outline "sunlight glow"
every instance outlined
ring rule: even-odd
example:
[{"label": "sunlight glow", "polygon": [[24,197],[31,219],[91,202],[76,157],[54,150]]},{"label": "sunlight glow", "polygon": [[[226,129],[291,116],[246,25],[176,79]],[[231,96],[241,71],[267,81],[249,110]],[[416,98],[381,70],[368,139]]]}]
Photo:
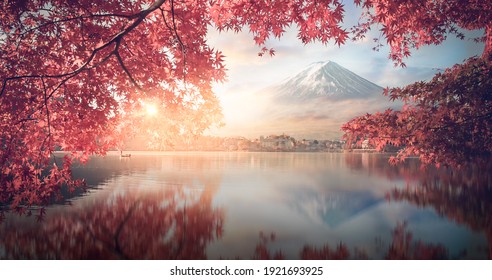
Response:
[{"label": "sunlight glow", "polygon": [[158,111],[158,110],[155,104],[148,104],[148,103],[143,106],[145,106],[146,114],[149,116],[153,116],[157,115]]}]

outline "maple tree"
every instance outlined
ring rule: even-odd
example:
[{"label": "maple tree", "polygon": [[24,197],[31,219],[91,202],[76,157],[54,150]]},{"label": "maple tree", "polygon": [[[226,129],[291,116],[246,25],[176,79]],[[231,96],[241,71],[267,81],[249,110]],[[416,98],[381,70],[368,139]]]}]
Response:
[{"label": "maple tree", "polygon": [[[220,120],[221,112],[211,84],[225,80],[225,70],[222,52],[213,49],[207,44],[206,35],[210,26],[219,30],[241,31],[243,27],[249,28],[262,54],[274,54],[274,50],[266,47],[267,40],[272,37],[281,37],[287,26],[297,25],[299,39],[305,43],[316,41],[344,44],[351,33],[342,27],[344,8],[341,0],[273,0],[267,1],[229,0],[153,0],[96,1],[84,0],[13,0],[0,3],[0,205],[20,209],[24,206],[44,204],[52,200],[59,192],[60,186],[65,185],[72,189],[84,183],[72,179],[70,167],[74,160],[86,161],[90,155],[104,155],[108,149],[121,146],[122,140],[144,121],[141,113],[146,102],[152,102],[167,114],[168,121],[158,129],[148,128],[161,142],[168,132],[191,134],[199,133]],[[390,58],[401,64],[403,57],[410,55],[410,48],[443,42],[446,32],[459,33],[458,27],[466,29],[486,29],[486,51],[491,49],[491,4],[486,1],[423,1],[355,0],[365,9],[364,20],[353,31],[355,39],[361,38],[374,25],[382,26],[381,30],[391,48]],[[61,158],[53,154],[56,148],[71,152]],[[348,129],[353,133],[359,133],[357,129]]]},{"label": "maple tree", "polygon": [[489,1],[471,0],[449,0],[399,0],[395,1],[389,0],[355,0],[354,2],[364,10],[358,25],[353,28],[354,39],[362,39],[368,31],[375,26],[379,29],[381,36],[375,39],[378,44],[375,48],[382,46],[384,39],[391,49],[390,58],[398,65],[405,65],[403,60],[411,55],[411,50],[427,45],[437,45],[443,42],[450,35],[455,35],[463,40],[465,36],[462,30],[485,30],[485,35],[480,38],[473,38],[477,41],[485,42],[484,56],[488,56],[492,50],[492,5]]},{"label": "maple tree", "polygon": [[391,158],[392,162],[402,161],[409,156],[419,156],[424,163],[437,165],[444,164],[458,167],[477,159],[488,160],[492,153],[492,64],[489,60],[481,58],[471,58],[461,65],[456,65],[442,73],[438,73],[431,81],[414,83],[403,88],[394,88],[385,90],[391,99],[398,99],[403,100],[405,104],[401,110],[388,110],[358,117],[345,124],[343,128],[348,138],[356,138],[360,141],[366,139],[379,150],[383,150],[387,144],[402,147],[396,156]]},{"label": "maple tree", "polygon": [[441,44],[449,34],[454,34],[460,38],[465,38],[461,30],[485,30],[485,35],[475,40],[486,42],[482,56],[470,58],[460,65],[456,65],[437,74],[429,82],[417,82],[402,88],[386,88],[385,93],[392,100],[401,100],[405,104],[401,110],[388,110],[358,117],[345,124],[342,128],[349,142],[368,140],[378,150],[382,150],[389,145],[402,147],[396,157],[392,157],[390,161],[396,163],[410,156],[418,156],[425,163],[429,164],[459,166],[479,158],[488,160],[492,153],[491,137],[492,127],[492,3],[485,1],[396,1],[381,0],[377,1],[355,1],[367,9],[363,15],[364,21],[354,28],[356,38],[361,38],[375,24],[380,24],[382,34],[391,48],[390,58],[394,60],[396,65],[406,66],[402,60],[410,55],[410,49],[432,44]]},{"label": "maple tree", "polygon": [[[48,0],[26,1],[2,1],[0,8],[0,113],[0,168],[0,204],[21,210],[24,206],[44,204],[52,200],[59,192],[60,186],[67,185],[71,189],[84,184],[71,178],[70,166],[74,160],[86,161],[90,155],[104,155],[109,148],[121,146],[122,139],[135,133],[134,128],[143,122],[151,132],[199,133],[220,120],[220,110],[217,99],[212,90],[212,83],[225,80],[225,71],[222,54],[208,46],[206,41],[207,29],[211,24],[220,30],[238,30],[247,25],[254,34],[256,43],[261,46],[269,36],[280,36],[287,25],[297,23],[300,27],[299,33],[303,41],[318,40],[326,42],[331,38],[342,44],[348,35],[340,26],[343,10],[339,1],[212,1],[190,0],[185,1],[163,0],[150,1],[138,0],[96,2],[87,0]],[[151,101],[167,114],[168,121],[157,130],[148,125],[142,113],[144,104]],[[56,148],[71,152],[62,159],[53,154]]]}]

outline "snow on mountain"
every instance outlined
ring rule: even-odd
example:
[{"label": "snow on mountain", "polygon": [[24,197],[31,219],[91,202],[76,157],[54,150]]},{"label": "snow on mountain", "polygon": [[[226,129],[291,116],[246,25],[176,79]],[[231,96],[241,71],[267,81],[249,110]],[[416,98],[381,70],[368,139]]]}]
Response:
[{"label": "snow on mountain", "polygon": [[358,116],[391,108],[396,109],[402,106],[398,103],[390,102],[387,96],[383,96],[383,88],[363,78],[332,61],[314,63],[303,69],[297,74],[275,85],[251,94],[237,101],[237,105],[225,109],[225,116],[230,119],[222,130],[222,135],[241,135],[249,137],[257,137],[261,135],[280,134],[284,133],[296,138],[329,139],[341,137],[342,133],[340,129],[341,125]]},{"label": "snow on mountain", "polygon": [[383,88],[361,77],[332,61],[325,62],[317,62],[310,65],[302,70],[296,75],[288,79],[279,85],[272,87],[270,91],[275,95],[281,98],[308,99],[319,97],[325,97],[330,99],[365,98],[370,96],[379,95],[383,92]]}]

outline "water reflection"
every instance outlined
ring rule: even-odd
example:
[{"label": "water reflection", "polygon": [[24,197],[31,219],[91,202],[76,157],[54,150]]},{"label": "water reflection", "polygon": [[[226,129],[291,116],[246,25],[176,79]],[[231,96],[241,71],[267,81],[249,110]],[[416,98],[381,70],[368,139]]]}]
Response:
[{"label": "water reflection", "polygon": [[[392,240],[388,247],[383,248],[385,259],[404,260],[417,260],[446,259],[449,257],[446,248],[440,244],[427,244],[419,240],[415,241],[413,239],[412,233],[408,231],[406,223],[399,223],[392,232]],[[306,245],[299,251],[299,258],[303,260],[333,260],[356,259],[368,259],[367,252],[358,248],[351,250],[347,244],[341,242],[332,248],[328,243],[318,247],[310,245]],[[275,242],[276,234],[272,233],[270,235],[266,235],[260,232],[259,237],[259,241],[255,250],[254,259],[271,260],[277,260],[286,259],[281,249],[277,249],[274,253],[269,248],[269,244]],[[379,240],[374,241],[379,243]]]},{"label": "water reflection", "polygon": [[[371,157],[365,154],[367,164],[363,165],[363,155],[352,155],[346,157],[346,161],[351,168],[360,170],[362,169],[391,179],[400,177],[405,179],[407,183],[404,188],[395,188],[388,192],[387,198],[391,201],[408,202],[422,208],[432,207],[437,214],[459,224],[464,225],[476,232],[484,232],[488,241],[488,259],[492,258],[492,218],[490,214],[492,210],[492,161],[470,164],[460,169],[426,167],[424,170],[417,160],[410,160],[404,165],[382,168],[386,164],[381,157]],[[461,257],[466,257],[467,252],[463,251]]]},{"label": "water reflection", "polygon": [[416,160],[410,160],[403,165],[389,167],[386,156],[371,154],[280,153],[191,153],[133,154],[130,160],[117,157],[95,158],[86,166],[74,166],[74,176],[84,177],[92,189],[86,195],[68,199],[72,204],[48,207],[44,222],[37,223],[33,217],[19,217],[9,214],[0,226],[0,258],[23,259],[247,259],[422,259],[459,258],[477,259],[490,257],[491,223],[488,213],[492,210],[491,181],[491,163],[458,171],[430,168],[424,171]]},{"label": "water reflection", "polygon": [[[92,191],[95,195],[90,195],[86,198],[74,201],[72,207],[53,207],[47,210],[46,218],[40,224],[27,217],[20,219],[11,216],[0,226],[0,256],[4,259],[206,259],[206,245],[222,236],[224,215],[223,209],[212,206],[212,199],[218,189],[220,178],[215,174],[211,176],[198,175],[191,178],[182,173],[166,174],[172,177],[172,184],[168,181],[162,181],[163,185],[149,184],[148,178],[152,178],[151,182],[156,182],[158,177],[167,175],[154,172],[160,168],[156,163],[163,163],[150,158],[140,161],[120,163],[111,158],[106,161],[94,161],[89,168],[94,172],[88,178],[91,184],[98,184],[102,190]],[[140,169],[125,168],[130,164],[143,165],[145,172]],[[130,170],[129,175],[121,175]],[[107,161],[113,164],[107,166]]]},{"label": "water reflection", "polygon": [[[301,154],[298,159],[295,154],[276,155],[279,160],[285,159],[285,166],[291,165],[286,173],[279,163],[273,167],[265,166],[264,173],[268,174],[268,180],[249,180],[233,190],[241,192],[241,198],[234,201],[234,207],[226,206],[234,220],[244,220],[251,226],[247,228],[228,220],[225,231],[234,231],[233,235],[224,235],[224,242],[236,255],[229,254],[228,257],[271,259],[279,258],[292,259],[306,258],[331,259],[345,258],[398,259],[428,259],[457,258],[476,259],[489,258],[490,244],[483,228],[476,230],[467,223],[457,222],[448,216],[443,216],[432,204],[419,205],[407,199],[398,199],[392,194],[416,188],[424,188],[432,183],[456,191],[464,186],[468,191],[458,191],[472,203],[487,204],[482,210],[487,211],[490,206],[490,166],[474,166],[458,171],[429,167],[424,170],[416,159],[411,159],[403,165],[395,166],[388,165],[388,158],[383,155],[369,154],[324,155]],[[470,219],[489,219],[485,212],[467,210]],[[218,196],[233,200],[236,195],[223,188]],[[275,240],[261,237],[258,243],[258,232],[274,232]],[[212,243],[214,254],[224,253],[224,247]],[[245,201],[252,202],[256,197],[255,208],[251,209]],[[250,246],[255,246],[254,254],[244,254],[251,251]],[[247,189],[251,196],[245,195],[242,189]],[[483,199],[475,199],[477,195],[484,195]],[[463,206],[454,206],[463,210],[466,201]],[[453,200],[448,203],[461,203]]]},{"label": "water reflection", "polygon": [[432,207],[439,215],[444,217],[459,224],[465,225],[472,230],[479,232],[484,232],[488,241],[488,257],[492,259],[492,214],[492,186],[491,181],[492,175],[492,164],[473,165],[464,170],[458,171],[445,171],[441,170],[432,176],[426,174],[420,176],[420,184],[409,185],[406,189],[395,189],[390,192],[390,199],[397,201],[406,201],[411,203],[420,207]]}]

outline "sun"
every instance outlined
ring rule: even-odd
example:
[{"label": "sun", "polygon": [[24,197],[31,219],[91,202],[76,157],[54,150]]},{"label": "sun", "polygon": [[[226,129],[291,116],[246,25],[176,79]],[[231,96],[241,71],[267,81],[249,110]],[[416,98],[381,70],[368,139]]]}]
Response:
[{"label": "sun", "polygon": [[157,115],[158,111],[157,106],[154,104],[147,103],[147,104],[143,105],[145,106],[146,114],[149,116],[153,116]]}]

